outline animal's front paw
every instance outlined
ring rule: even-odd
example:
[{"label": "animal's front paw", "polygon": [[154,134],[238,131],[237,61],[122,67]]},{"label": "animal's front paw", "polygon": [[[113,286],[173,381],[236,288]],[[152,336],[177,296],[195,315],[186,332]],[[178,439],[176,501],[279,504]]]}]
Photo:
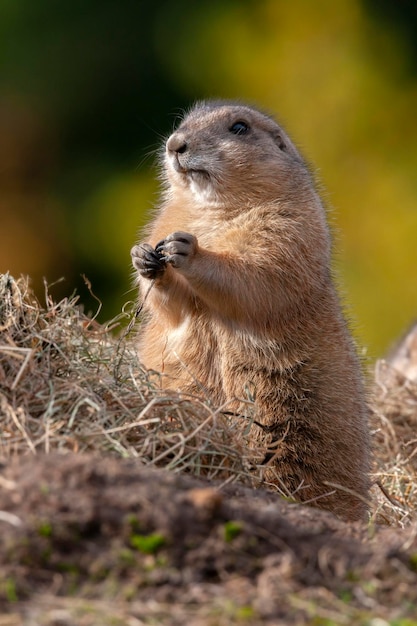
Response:
[{"label": "animal's front paw", "polygon": [[141,276],[148,279],[153,279],[162,275],[166,268],[166,259],[162,253],[156,249],[154,249],[149,244],[143,243],[134,246],[131,251],[132,263]]},{"label": "animal's front paw", "polygon": [[168,236],[155,247],[156,252],[163,254],[167,263],[180,270],[185,270],[193,259],[198,249],[197,239],[194,235],[181,231],[172,233]]}]

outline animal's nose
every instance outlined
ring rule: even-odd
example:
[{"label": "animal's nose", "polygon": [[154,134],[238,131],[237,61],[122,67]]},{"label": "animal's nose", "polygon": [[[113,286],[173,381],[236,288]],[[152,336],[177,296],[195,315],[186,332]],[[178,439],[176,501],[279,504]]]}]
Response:
[{"label": "animal's nose", "polygon": [[167,147],[168,151],[177,153],[178,154],[182,154],[186,152],[188,147],[187,143],[183,134],[178,132],[171,135],[167,142]]}]

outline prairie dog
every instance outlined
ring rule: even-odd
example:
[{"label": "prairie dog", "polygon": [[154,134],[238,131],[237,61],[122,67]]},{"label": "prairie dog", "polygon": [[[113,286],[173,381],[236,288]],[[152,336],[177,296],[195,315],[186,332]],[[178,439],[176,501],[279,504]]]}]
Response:
[{"label": "prairie dog", "polygon": [[360,364],[340,306],[330,269],[330,239],[325,212],[306,164],[285,132],[272,118],[251,107],[220,101],[198,103],[184,118],[176,131],[167,139],[163,161],[164,190],[161,204],[143,243],[134,246],[131,253],[142,295],[147,291],[151,280],[155,281],[145,304],[146,316],[140,335],[139,355],[145,367],[161,372],[164,386],[206,395],[217,405],[243,398],[248,385],[255,392],[255,419],[265,427],[252,426],[254,437],[265,442],[266,457],[271,459],[270,481],[277,475],[296,498],[330,510],[348,520],[363,518],[369,486],[369,442],[366,404]]}]

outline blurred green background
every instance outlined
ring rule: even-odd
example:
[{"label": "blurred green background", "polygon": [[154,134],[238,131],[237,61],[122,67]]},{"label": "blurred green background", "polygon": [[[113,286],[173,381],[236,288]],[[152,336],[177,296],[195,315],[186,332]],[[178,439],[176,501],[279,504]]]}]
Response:
[{"label": "blurred green background", "polygon": [[369,0],[198,0],[82,0],[64,3],[51,0],[2,0],[0,7],[0,212],[1,224],[0,271],[29,274],[38,293],[43,291],[42,276],[50,282],[66,277],[51,290],[55,298],[71,294],[76,286],[87,309],[96,309],[80,274],[86,274],[103,304],[101,322],[118,313],[125,302],[133,297],[129,251],[157,198],[155,150],[172,129],[179,113],[196,99],[212,97],[238,98],[271,111],[284,125],[318,173],[335,233],[335,266],[358,339],[372,357],[382,355],[417,315],[417,5],[415,1]]}]

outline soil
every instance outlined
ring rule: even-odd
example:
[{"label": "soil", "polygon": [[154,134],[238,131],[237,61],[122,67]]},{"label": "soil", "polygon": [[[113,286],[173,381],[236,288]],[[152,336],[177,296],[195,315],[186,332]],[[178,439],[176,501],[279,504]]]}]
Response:
[{"label": "soil", "polygon": [[0,626],[68,626],[165,624],[198,626],[247,625],[360,624],[372,626],[410,626],[417,623],[417,529],[384,528],[362,523],[349,524],[313,507],[292,504],[269,492],[233,485],[225,486],[164,470],[149,469],[133,458],[128,460],[85,454],[56,454],[18,457],[3,463],[0,474]]}]

